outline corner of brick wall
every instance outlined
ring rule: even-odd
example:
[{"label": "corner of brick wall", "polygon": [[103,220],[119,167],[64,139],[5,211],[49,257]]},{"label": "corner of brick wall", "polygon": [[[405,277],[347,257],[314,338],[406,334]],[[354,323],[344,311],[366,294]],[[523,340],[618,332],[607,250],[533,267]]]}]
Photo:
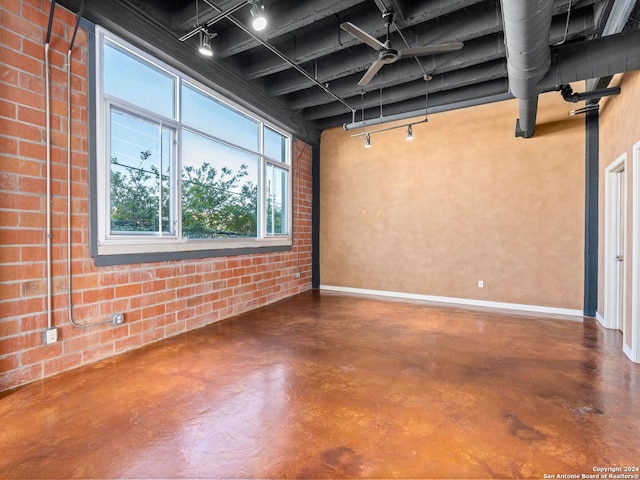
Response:
[{"label": "corner of brick wall", "polygon": [[104,325],[87,329],[74,328],[69,321],[67,267],[67,103],[66,57],[75,19],[73,14],[61,7],[56,8],[50,45],[51,99],[51,121],[53,325],[59,328],[59,342],[42,346],[42,335],[47,325],[46,272],[46,158],[44,47],[50,2],[33,1],[3,2],[0,6],[0,168],[0,391],[121,353],[279,300],[311,288],[311,148],[298,140],[294,140],[294,244],[291,252],[284,252],[110,267],[95,267],[89,253],[89,218],[88,153],[87,38],[85,32],[79,31],[72,56],[72,170],[71,175],[72,205],[72,309],[74,320],[80,324],[104,321],[114,312],[126,312],[126,322],[121,326]]}]

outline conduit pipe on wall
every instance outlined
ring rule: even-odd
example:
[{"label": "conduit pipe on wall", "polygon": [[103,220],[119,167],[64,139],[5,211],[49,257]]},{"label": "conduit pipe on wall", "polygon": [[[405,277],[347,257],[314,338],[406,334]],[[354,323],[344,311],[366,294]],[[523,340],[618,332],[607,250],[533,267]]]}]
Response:
[{"label": "conduit pipe on wall", "polygon": [[110,320],[85,325],[76,323],[73,317],[72,288],[72,211],[71,207],[72,197],[71,187],[72,173],[72,145],[71,141],[72,109],[72,100],[71,96],[72,86],[71,78],[72,52],[80,22],[85,8],[85,0],[82,0],[72,38],[68,49],[66,66],[67,82],[67,290],[68,298],[67,305],[69,322],[76,328],[87,328],[112,322]]},{"label": "conduit pipe on wall", "polygon": [[537,108],[537,99],[539,91],[536,86],[548,71],[551,63],[551,54],[549,46],[549,42],[552,14],[553,0],[501,0],[504,26],[507,57],[507,67],[509,79],[510,91],[519,100],[520,108],[520,114],[516,127],[516,136],[530,137],[534,134]]},{"label": "conduit pipe on wall", "polygon": [[51,329],[53,325],[52,318],[52,250],[51,211],[51,132],[50,109],[50,74],[49,53],[51,33],[56,1],[52,0],[45,42],[45,48],[44,52],[45,60],[45,101],[46,123],[46,269],[47,297],[47,328]]}]

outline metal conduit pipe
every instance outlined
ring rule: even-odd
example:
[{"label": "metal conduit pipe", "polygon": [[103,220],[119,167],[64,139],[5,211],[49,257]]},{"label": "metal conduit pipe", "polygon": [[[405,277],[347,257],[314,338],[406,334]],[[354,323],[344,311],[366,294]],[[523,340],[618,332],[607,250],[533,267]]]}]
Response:
[{"label": "metal conduit pipe", "polygon": [[51,33],[56,1],[52,0],[46,36],[44,53],[45,59],[45,99],[46,121],[46,267],[47,299],[47,328],[51,329],[53,324],[52,319],[52,296],[53,292],[52,283],[52,252],[51,209],[51,150],[50,89],[49,54]]},{"label": "metal conduit pipe", "polygon": [[[219,21],[223,19],[228,17],[249,3],[248,1],[244,1],[226,11],[220,13],[214,18],[206,22],[206,27],[212,26]],[[185,41],[190,38],[197,34],[202,30],[202,26],[198,25],[191,31],[179,38],[180,41]]]},{"label": "metal conduit pipe", "polygon": [[509,93],[504,93],[495,95],[487,96],[471,100],[467,100],[453,103],[428,107],[425,114],[425,109],[415,110],[403,113],[385,116],[347,124],[342,125],[345,131],[346,131],[384,123],[409,119],[419,117],[425,115],[438,113],[476,106],[508,100],[515,98]]},{"label": "metal conduit pipe", "polygon": [[549,45],[549,37],[551,25],[553,0],[501,0],[507,57],[507,67],[511,94],[520,100],[520,115],[516,130],[516,136],[531,137],[534,133],[537,108],[537,96],[539,92],[536,86],[546,73],[551,63],[551,55]]},{"label": "metal conduit pipe", "polygon": [[605,96],[617,95],[622,91],[620,86],[589,91],[581,93],[575,93],[570,85],[565,84],[560,86],[558,89],[566,102],[576,103],[582,101],[599,99]]},{"label": "metal conduit pipe", "polygon": [[[335,99],[344,105],[355,116],[356,109],[335,93],[326,85],[322,83],[284,55],[280,51],[264,40],[256,35],[250,30],[232,16],[228,14],[227,18],[239,28],[256,41],[258,42],[308,79],[318,86]],[[218,12],[222,13],[220,9],[208,0],[204,0],[206,4]]]},{"label": "metal conduit pipe", "polygon": [[71,87],[72,89],[71,76],[72,52],[81,18],[83,14],[85,6],[85,0],[82,0],[72,38],[69,47],[67,57],[67,152],[67,293],[68,299],[67,304],[68,316],[70,324],[77,328],[87,328],[104,324],[111,323],[111,321],[103,321],[84,325],[76,323],[73,317],[72,288],[72,210],[71,204],[72,200],[71,184],[72,174],[72,166],[71,162],[72,158],[71,129],[72,122],[71,118],[72,106]]}]

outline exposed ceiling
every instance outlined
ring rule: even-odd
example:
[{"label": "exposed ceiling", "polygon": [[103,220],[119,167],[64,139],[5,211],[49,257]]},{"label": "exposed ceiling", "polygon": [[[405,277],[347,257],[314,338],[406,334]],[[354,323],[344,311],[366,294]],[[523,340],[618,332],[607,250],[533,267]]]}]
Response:
[{"label": "exposed ceiling", "polygon": [[[422,110],[427,99],[430,106],[445,105],[507,93],[509,89],[502,14],[499,0],[263,0],[270,23],[264,31],[255,34],[250,26],[250,5],[244,0],[86,0],[83,16],[94,23],[103,25],[128,39],[139,38],[143,48],[172,60],[239,101],[268,112],[278,122],[295,128],[297,134],[316,139],[322,129],[351,122],[354,118],[361,120],[363,105],[365,118]],[[615,0],[554,0],[549,46],[593,40],[600,37]],[[461,50],[416,58],[403,58],[382,68],[365,88],[357,84],[378,54],[372,48],[339,27],[342,22],[350,22],[384,42],[386,30],[382,14],[385,10],[393,10],[395,24],[391,29],[391,39],[395,49],[453,42],[465,42]],[[215,55],[208,60],[197,53],[198,34],[181,42],[180,37],[219,17],[209,30],[218,34],[210,41]],[[637,29],[640,2],[636,2],[627,25]],[[64,0],[57,2],[75,12],[80,10],[81,0]],[[302,73],[280,57],[285,57],[306,73]],[[423,81],[424,71],[433,78],[427,82]],[[238,9],[228,17],[220,14]],[[196,21],[196,1],[199,15]],[[404,39],[396,31],[398,26]]]}]

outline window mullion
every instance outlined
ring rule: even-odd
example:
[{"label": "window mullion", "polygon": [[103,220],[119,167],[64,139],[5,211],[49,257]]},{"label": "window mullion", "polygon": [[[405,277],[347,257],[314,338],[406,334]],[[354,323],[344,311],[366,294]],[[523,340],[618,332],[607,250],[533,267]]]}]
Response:
[{"label": "window mullion", "polygon": [[162,206],[164,197],[163,185],[163,181],[164,141],[163,134],[164,136],[164,127],[161,121],[158,126],[159,130],[159,179],[158,177],[159,185],[159,190],[158,221],[158,226],[159,236],[163,236],[163,226],[162,224],[163,210]]},{"label": "window mullion", "polygon": [[266,170],[266,166],[264,154],[264,134],[263,136],[264,126],[261,122],[258,132],[259,137],[258,142],[260,155],[259,174],[259,182],[258,191],[259,195],[258,216],[258,222],[259,226],[258,233],[259,238],[265,238],[267,234],[266,231],[266,226],[267,222],[265,217],[266,213],[265,188]]}]

